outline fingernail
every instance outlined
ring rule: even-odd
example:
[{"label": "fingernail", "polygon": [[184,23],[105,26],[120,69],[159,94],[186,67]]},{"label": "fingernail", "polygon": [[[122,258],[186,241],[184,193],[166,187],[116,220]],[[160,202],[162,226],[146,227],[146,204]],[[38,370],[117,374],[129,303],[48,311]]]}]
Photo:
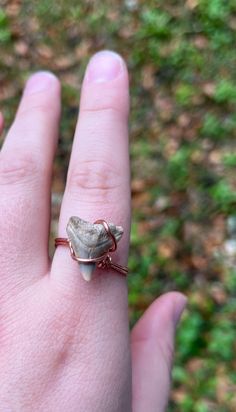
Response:
[{"label": "fingernail", "polygon": [[183,312],[185,308],[187,303],[187,299],[185,295],[179,294],[178,298],[175,301],[173,318],[174,322],[176,328],[181,318]]},{"label": "fingernail", "polygon": [[95,54],[90,61],[86,73],[86,81],[93,83],[102,83],[111,81],[115,79],[123,72],[124,68],[124,63],[121,57],[117,53],[110,51],[102,51]]},{"label": "fingernail", "polygon": [[34,74],[29,78],[27,82],[24,90],[24,94],[31,94],[39,92],[47,89],[51,86],[54,81],[55,83],[55,76],[51,73],[46,71],[42,71]]}]

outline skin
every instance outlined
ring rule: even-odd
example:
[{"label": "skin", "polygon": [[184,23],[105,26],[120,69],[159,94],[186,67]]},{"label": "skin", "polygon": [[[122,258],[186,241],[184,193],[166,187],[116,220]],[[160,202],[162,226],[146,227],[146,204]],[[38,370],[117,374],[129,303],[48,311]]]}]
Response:
[{"label": "skin", "polygon": [[[62,246],[58,247],[51,262],[48,255],[48,247],[52,164],[57,144],[60,114],[60,83],[52,73],[38,72],[31,77],[26,84],[14,121],[9,130],[0,153],[0,368],[0,411],[9,412],[55,412],[59,411],[124,412],[160,412],[165,410],[168,399],[175,330],[187,299],[178,292],[167,293],[154,301],[137,323],[130,334],[128,321],[127,280],[115,272],[97,271],[92,282],[85,282],[80,275],[77,263],[71,259],[68,248]],[[115,53],[105,51],[97,54],[91,59],[86,71],[82,87],[80,107],[59,221],[58,237],[66,237],[65,227],[70,216],[77,215],[86,220],[92,221],[102,218],[123,226],[124,234],[113,257],[113,261],[127,266],[130,223],[130,180],[128,130],[127,124],[129,108],[128,74],[124,61]],[[3,119],[0,115],[0,131],[3,126]]]}]

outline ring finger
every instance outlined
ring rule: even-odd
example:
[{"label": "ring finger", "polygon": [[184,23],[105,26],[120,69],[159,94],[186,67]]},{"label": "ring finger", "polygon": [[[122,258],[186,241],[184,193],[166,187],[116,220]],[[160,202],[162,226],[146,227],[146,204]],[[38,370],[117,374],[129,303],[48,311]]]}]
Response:
[{"label": "ring finger", "polygon": [[[92,58],[88,66],[83,83],[79,117],[76,129],[68,174],[67,183],[62,205],[59,226],[59,237],[66,237],[66,227],[69,217],[75,215],[92,222],[100,218],[118,225],[123,225],[124,234],[118,245],[118,249],[113,255],[114,262],[123,265],[127,264],[130,222],[130,181],[127,119],[129,106],[128,77],[126,67],[122,59],[116,53],[104,51],[97,54]],[[81,277],[77,262],[72,261],[68,247],[59,246],[56,251],[53,262],[51,278],[66,298],[66,303],[72,302],[73,319],[77,318],[75,335],[78,356],[72,363],[82,382],[84,371],[79,363],[81,354],[90,361],[86,364],[86,381],[100,393],[112,393],[116,387],[117,410],[129,410],[131,391],[131,376],[128,316],[127,285],[125,277],[116,272],[105,270],[95,274],[91,282],[87,282]],[[86,337],[87,345],[79,346],[82,335]],[[112,403],[112,395],[106,401]],[[105,410],[115,410],[110,406]]]},{"label": "ring finger", "polygon": [[[127,259],[130,218],[130,180],[127,120],[129,104],[127,71],[123,60],[116,53],[104,51],[99,53],[92,58],[88,66],[85,76],[82,89],[79,115],[68,172],[67,183],[62,205],[59,224],[59,237],[66,237],[65,229],[70,216],[76,215],[84,219],[92,222],[100,218],[124,227],[125,233],[118,247],[119,255],[115,257],[122,264],[126,263]],[[71,258],[67,248],[58,247],[54,261],[54,269],[64,268],[64,270],[56,270],[57,276],[64,285],[74,281],[76,276],[76,282],[82,290],[86,286],[83,280],[78,277],[78,266]],[[109,274],[108,278],[113,278],[112,282],[118,282]],[[118,283],[125,284],[119,279]],[[111,283],[106,280],[106,284]]]}]

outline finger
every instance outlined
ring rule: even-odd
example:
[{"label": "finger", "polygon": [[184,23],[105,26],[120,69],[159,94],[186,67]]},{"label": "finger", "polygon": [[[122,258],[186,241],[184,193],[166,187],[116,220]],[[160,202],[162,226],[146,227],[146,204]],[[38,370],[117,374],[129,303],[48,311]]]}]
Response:
[{"label": "finger", "polygon": [[[125,233],[118,246],[119,254],[116,258],[122,264],[127,262],[128,243],[130,220],[130,182],[127,119],[129,103],[128,88],[128,76],[123,60],[114,53],[105,51],[99,53],[92,58],[87,69],[82,89],[79,118],[77,124],[69,168],[67,182],[61,210],[59,225],[59,236],[66,237],[65,230],[69,217],[75,215],[92,222],[99,218],[103,218],[108,221],[124,227]],[[55,257],[55,268],[65,268],[65,271],[57,270],[58,276],[64,277],[67,285],[70,278],[75,276],[79,277],[77,262],[72,261],[68,251],[62,247],[58,247]],[[112,278],[112,282],[117,283],[117,276],[109,276],[104,277]],[[80,283],[81,288],[85,287],[83,279]],[[118,283],[125,284],[119,278]]]},{"label": "finger", "polygon": [[10,289],[15,286],[20,289],[39,276],[43,275],[48,268],[48,242],[50,207],[50,188],[52,168],[52,162],[56,146],[58,131],[58,125],[60,110],[60,85],[57,79],[52,73],[40,72],[35,74],[28,80],[14,121],[7,135],[0,154],[0,189],[1,193],[0,202],[0,256],[1,280],[1,288],[6,288],[6,283]]},{"label": "finger", "polygon": [[133,412],[157,412],[155,411],[164,412],[167,406],[171,379],[172,360],[174,348],[174,340],[175,330],[180,318],[186,304],[186,297],[179,293],[172,292],[165,295],[154,301],[134,327],[131,334],[132,368],[133,396]]},{"label": "finger", "polygon": [[[100,52],[93,57],[88,66],[82,88],[79,117],[76,129],[70,162],[66,187],[62,205],[59,226],[59,237],[66,237],[66,227],[69,217],[75,215],[92,222],[100,218],[124,227],[124,234],[113,257],[115,262],[123,265],[127,264],[130,221],[130,181],[127,119],[129,106],[128,77],[124,62],[117,54],[109,52]],[[84,353],[89,362],[85,378],[96,391],[109,394],[104,407],[95,406],[90,410],[130,410],[131,383],[127,294],[127,282],[123,276],[111,271],[97,270],[91,282],[86,282],[80,275],[78,264],[70,258],[69,248],[58,246],[52,263],[51,285],[58,286],[62,296],[73,303],[73,317],[77,319],[76,345],[80,345],[80,336],[86,336],[86,344],[75,353]],[[78,371],[82,382],[84,370],[81,369],[79,354],[73,361],[74,368]],[[112,403],[114,387],[116,391],[116,408]]]}]

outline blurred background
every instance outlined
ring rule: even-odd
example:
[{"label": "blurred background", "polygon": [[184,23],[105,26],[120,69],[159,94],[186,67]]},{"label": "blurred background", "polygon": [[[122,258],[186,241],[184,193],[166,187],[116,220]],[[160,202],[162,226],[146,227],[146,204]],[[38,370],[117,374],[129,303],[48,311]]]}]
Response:
[{"label": "blurred background", "polygon": [[66,175],[73,134],[77,115],[81,82],[88,59],[95,52],[104,48],[112,49],[122,54],[129,68],[131,89],[130,148],[132,167],[132,196],[133,216],[129,265],[131,272],[129,280],[130,323],[131,327],[151,302],[164,291],[177,290],[184,292],[189,297],[189,304],[178,332],[177,351],[173,373],[173,387],[168,412],[221,412],[236,411],[236,199],[236,50],[236,0],[148,0],[70,1],[40,0],[8,1],[0,0],[0,106],[5,118],[5,134],[13,118],[25,79],[34,71],[40,69],[52,70],[62,82],[63,107],[59,146],[54,167],[52,206],[52,232],[55,232]]}]

